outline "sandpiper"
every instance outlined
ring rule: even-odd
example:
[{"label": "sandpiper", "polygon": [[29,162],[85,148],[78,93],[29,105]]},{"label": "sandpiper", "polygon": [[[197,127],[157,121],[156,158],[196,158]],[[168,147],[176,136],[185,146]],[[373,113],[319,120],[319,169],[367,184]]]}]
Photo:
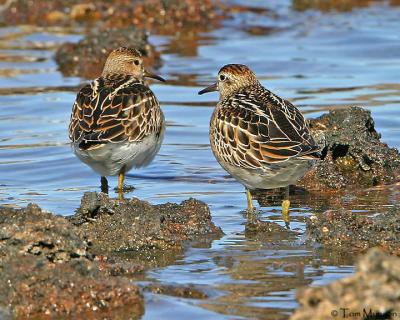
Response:
[{"label": "sandpiper", "polygon": [[142,57],[139,51],[133,48],[121,47],[110,52],[105,64],[101,76],[82,88],[77,95],[72,111],[69,128],[69,137],[72,142],[72,147],[76,156],[101,176],[102,192],[108,192],[108,184],[106,176],[118,175],[118,185],[117,189],[121,199],[123,194],[125,173],[131,169],[145,166],[151,162],[159,150],[164,136],[165,120],[157,99],[154,94],[144,81],[144,77],[149,77],[162,81],[166,81],[159,76],[151,73],[144,68]]},{"label": "sandpiper", "polygon": [[199,94],[215,91],[219,91],[220,99],[212,115],[209,134],[212,151],[220,164],[224,169],[245,186],[246,190],[248,211],[254,211],[251,190],[260,189],[270,189],[286,187],[286,195],[282,205],[282,213],[285,219],[288,215],[290,203],[288,197],[288,187],[298,181],[320,156],[319,147],[315,142],[310,132],[307,122],[301,113],[292,103],[279,97],[263,87],[257,79],[255,74],[245,65],[239,64],[228,64],[220,69],[216,83],[200,91]]}]

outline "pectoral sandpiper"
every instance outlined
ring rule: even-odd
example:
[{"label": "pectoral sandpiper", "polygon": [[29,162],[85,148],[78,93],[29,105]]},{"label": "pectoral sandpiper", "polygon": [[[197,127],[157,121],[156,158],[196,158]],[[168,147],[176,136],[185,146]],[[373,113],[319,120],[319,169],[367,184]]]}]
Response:
[{"label": "pectoral sandpiper", "polygon": [[229,64],[220,69],[216,83],[200,91],[199,94],[215,91],[219,91],[220,99],[212,115],[209,134],[212,151],[222,167],[236,179],[246,187],[247,207],[249,211],[253,210],[251,190],[258,189],[270,189],[286,187],[287,195],[282,204],[282,213],[284,217],[288,215],[290,203],[288,197],[288,186],[297,182],[320,156],[319,147],[315,142],[310,132],[307,122],[301,113],[292,103],[279,97],[262,86],[254,74],[247,66],[239,64]]},{"label": "pectoral sandpiper", "polygon": [[102,190],[108,192],[108,184],[106,176],[118,175],[118,191],[121,198],[123,194],[125,173],[131,169],[145,166],[151,162],[159,150],[163,139],[165,123],[164,116],[161,110],[157,99],[152,91],[144,82],[144,78],[148,77],[163,81],[164,79],[145,70],[141,54],[136,49],[121,47],[110,53],[107,59],[101,76],[82,88],[78,93],[72,111],[69,128],[69,137],[72,142],[73,151],[79,159],[101,175]]}]

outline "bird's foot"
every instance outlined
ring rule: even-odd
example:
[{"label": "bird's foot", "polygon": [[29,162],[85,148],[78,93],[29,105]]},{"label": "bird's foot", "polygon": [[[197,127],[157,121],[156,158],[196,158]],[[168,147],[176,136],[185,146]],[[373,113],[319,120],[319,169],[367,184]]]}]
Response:
[{"label": "bird's foot", "polygon": [[115,187],[115,192],[120,192],[120,191],[124,193],[128,193],[134,191],[135,189],[135,187],[131,185],[125,185],[125,184],[121,187],[123,188]]}]

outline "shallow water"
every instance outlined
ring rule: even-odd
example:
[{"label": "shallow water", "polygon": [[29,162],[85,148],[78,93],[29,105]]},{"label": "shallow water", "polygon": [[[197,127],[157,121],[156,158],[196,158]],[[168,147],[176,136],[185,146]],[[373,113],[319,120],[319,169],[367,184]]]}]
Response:
[{"label": "shallow water", "polygon": [[[254,238],[244,235],[245,216],[241,213],[246,206],[244,189],[223,171],[213,157],[208,143],[208,123],[218,94],[196,95],[199,89],[213,82],[218,69],[224,64],[234,62],[247,64],[254,69],[264,85],[279,95],[292,100],[309,117],[316,117],[327,110],[360,104],[371,110],[384,142],[398,148],[400,144],[400,85],[398,81],[400,72],[400,7],[391,7],[384,2],[342,13],[313,11],[295,12],[288,1],[272,1],[267,5],[262,1],[253,1],[252,5],[266,9],[236,15],[219,29],[196,36],[167,37],[153,35],[150,39],[162,54],[164,64],[159,73],[171,82],[150,85],[159,98],[167,120],[167,131],[160,153],[149,167],[129,174],[126,182],[137,187],[130,195],[156,203],[181,201],[191,196],[209,203],[216,224],[222,228],[226,235],[209,246],[194,246],[171,265],[149,271],[145,280],[166,283],[197,284],[211,296],[206,300],[192,300],[146,294],[147,305],[145,319],[172,319],[180,315],[185,318],[202,319],[239,319],[243,318],[286,319],[297,305],[295,298],[296,288],[306,285],[319,286],[354,272],[354,257],[303,244],[302,237],[305,227],[305,218],[314,212],[331,208],[332,201],[317,197],[309,200],[298,194],[292,199],[291,226],[299,235],[286,239]],[[45,209],[64,215],[72,214],[84,191],[98,190],[99,178],[72,155],[68,142],[67,126],[76,91],[83,79],[61,76],[52,57],[58,44],[65,41],[78,41],[81,35],[57,28],[14,27],[0,29],[0,205],[22,206],[34,201]],[[374,214],[397,202],[398,187],[390,187],[342,197],[347,207],[361,213]],[[279,203],[264,203],[260,209],[262,218],[283,225],[279,212]],[[110,186],[116,185],[116,178],[110,178]]]}]

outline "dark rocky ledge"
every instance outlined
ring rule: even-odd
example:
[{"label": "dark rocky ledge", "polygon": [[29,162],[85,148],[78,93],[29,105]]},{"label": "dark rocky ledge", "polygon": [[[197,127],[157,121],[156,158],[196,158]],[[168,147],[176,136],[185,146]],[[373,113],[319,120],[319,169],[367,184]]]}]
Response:
[{"label": "dark rocky ledge", "polygon": [[315,166],[299,183],[309,190],[317,190],[330,191],[344,189],[355,189],[366,188],[382,184],[389,184],[398,181],[400,176],[400,156],[397,149],[388,147],[388,145],[380,141],[380,134],[376,131],[374,122],[369,111],[359,107],[351,107],[344,109],[330,112],[310,121],[311,129],[317,141],[321,145],[323,158]]}]

